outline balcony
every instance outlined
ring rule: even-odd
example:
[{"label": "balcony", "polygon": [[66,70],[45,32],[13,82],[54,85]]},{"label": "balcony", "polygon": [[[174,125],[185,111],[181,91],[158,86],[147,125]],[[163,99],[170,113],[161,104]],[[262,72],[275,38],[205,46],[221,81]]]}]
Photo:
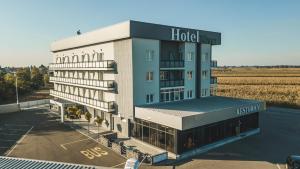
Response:
[{"label": "balcony", "polygon": [[161,60],[160,63],[160,68],[184,68],[184,60]]},{"label": "balcony", "polygon": [[102,90],[108,90],[110,91],[115,89],[115,82],[112,80],[107,80],[103,81],[101,80],[83,79],[72,78],[56,77],[50,77],[50,82],[55,82],[72,85],[83,86],[90,86],[88,87],[96,88]]},{"label": "balcony", "polygon": [[88,106],[108,112],[114,112],[115,110],[114,102],[98,101],[100,100],[91,99],[80,96],[75,95],[61,92],[60,91],[50,90],[50,95],[56,97],[73,102],[80,104],[82,104]]},{"label": "balcony", "polygon": [[111,60],[107,60],[105,61],[100,61],[90,62],[86,62],[68,63],[51,63],[49,66],[49,70],[115,70],[115,61]]},{"label": "balcony", "polygon": [[161,80],[160,83],[160,88],[173,87],[184,86],[184,80]]},{"label": "balcony", "polygon": [[210,80],[210,84],[215,85],[213,84],[217,84],[217,77],[211,77]]}]

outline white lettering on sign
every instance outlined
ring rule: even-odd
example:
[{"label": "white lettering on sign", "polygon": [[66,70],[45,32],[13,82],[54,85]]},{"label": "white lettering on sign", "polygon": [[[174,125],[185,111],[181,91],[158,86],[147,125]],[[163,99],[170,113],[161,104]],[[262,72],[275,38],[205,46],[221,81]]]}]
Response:
[{"label": "white lettering on sign", "polygon": [[200,38],[199,31],[197,31],[193,33],[192,33],[189,31],[182,31],[181,29],[177,28],[171,28],[172,32],[172,40],[182,41],[191,42],[195,42],[199,43],[200,42]]},{"label": "white lettering on sign", "polygon": [[245,107],[241,107],[237,109],[237,114],[239,115],[243,115],[248,113],[255,112],[259,111],[261,105],[259,104],[253,104],[255,105],[250,105]]}]

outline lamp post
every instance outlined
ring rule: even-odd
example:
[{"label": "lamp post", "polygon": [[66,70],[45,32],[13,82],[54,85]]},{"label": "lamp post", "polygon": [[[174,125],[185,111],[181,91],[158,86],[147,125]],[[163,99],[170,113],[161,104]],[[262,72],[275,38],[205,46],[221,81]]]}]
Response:
[{"label": "lamp post", "polygon": [[14,72],[14,74],[16,78],[16,84],[15,82],[16,90],[16,96],[17,104],[19,104],[18,90],[18,80],[16,72]]}]

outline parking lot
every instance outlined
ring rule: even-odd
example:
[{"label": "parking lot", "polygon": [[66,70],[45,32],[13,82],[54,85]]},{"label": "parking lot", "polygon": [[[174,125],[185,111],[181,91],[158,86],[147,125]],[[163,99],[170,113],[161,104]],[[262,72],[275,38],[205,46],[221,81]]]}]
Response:
[{"label": "parking lot", "polygon": [[11,153],[10,149],[12,150],[14,146],[17,142],[18,140],[22,139],[23,136],[33,128],[32,126],[24,124],[9,124],[5,123],[0,125],[0,145],[1,145],[0,149],[0,153],[3,154],[5,154],[4,153],[8,155]]},{"label": "parking lot", "polygon": [[112,167],[123,168],[126,159],[109,149],[99,144],[92,138],[90,138],[72,129],[65,125],[59,123],[59,118],[50,114],[47,109],[42,108],[40,109],[28,110],[17,113],[0,115],[0,124],[4,124],[0,128],[0,139],[1,155],[5,155],[5,153],[9,156],[45,160],[64,162]]}]

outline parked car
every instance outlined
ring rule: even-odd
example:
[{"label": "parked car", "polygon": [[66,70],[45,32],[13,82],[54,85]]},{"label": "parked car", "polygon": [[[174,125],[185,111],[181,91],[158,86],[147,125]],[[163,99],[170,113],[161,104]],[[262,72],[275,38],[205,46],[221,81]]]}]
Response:
[{"label": "parked car", "polygon": [[287,157],[286,162],[286,169],[300,169],[300,156],[296,155],[291,155]]}]

